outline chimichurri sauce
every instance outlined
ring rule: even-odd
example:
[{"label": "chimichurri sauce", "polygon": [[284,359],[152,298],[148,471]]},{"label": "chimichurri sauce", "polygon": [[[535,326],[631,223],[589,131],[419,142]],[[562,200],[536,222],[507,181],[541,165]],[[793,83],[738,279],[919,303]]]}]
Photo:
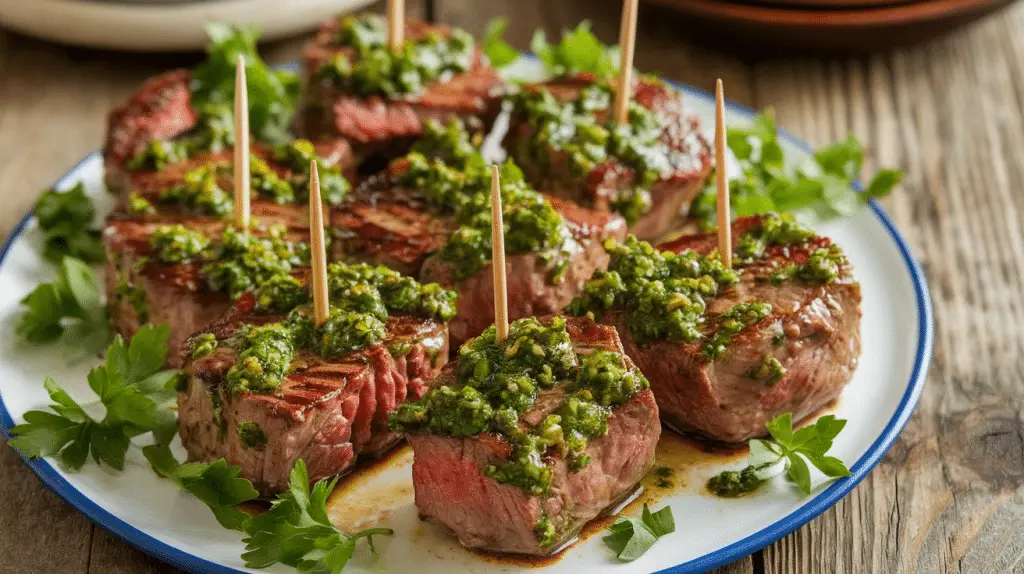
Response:
[{"label": "chimichurri sauce", "polygon": [[[444,127],[428,121],[425,135],[414,151],[395,163],[401,170],[393,174],[398,183],[422,192],[430,208],[453,217],[458,227],[451,233],[441,251],[441,258],[451,265],[455,280],[464,279],[480,271],[491,259],[490,172],[484,159],[470,142],[470,136],[458,122]],[[500,175],[506,252],[511,254],[522,253],[539,253],[543,262],[552,264],[552,282],[560,278],[573,240],[562,218],[546,199],[526,183],[522,171],[509,159],[500,168]]]},{"label": "chimichurri sauce", "polygon": [[451,29],[448,35],[433,32],[421,37],[407,39],[401,49],[394,53],[387,44],[387,25],[384,19],[377,15],[343,16],[335,41],[337,46],[351,48],[354,54],[341,52],[334,55],[322,65],[316,74],[316,79],[333,87],[362,96],[381,95],[391,97],[418,93],[431,83],[444,80],[453,74],[464,72],[471,68],[475,55],[473,37],[459,28]]},{"label": "chimichurri sauce", "polygon": [[[483,468],[484,474],[502,483],[514,485],[533,495],[545,494],[551,486],[552,472],[548,456],[552,452],[561,452],[573,473],[590,463],[585,451],[588,440],[608,433],[608,417],[613,407],[626,403],[650,384],[620,353],[601,350],[578,356],[570,341],[564,317],[553,317],[548,325],[533,318],[521,319],[511,323],[508,340],[497,344],[494,326],[461,347],[453,384],[434,388],[419,401],[404,404],[389,418],[392,429],[407,432],[427,432],[451,436],[472,436],[487,432],[500,434],[511,446],[509,459]],[[520,416],[533,406],[539,393],[563,386],[562,403],[533,428],[520,422]],[[536,525],[535,532],[541,545],[549,544],[557,537],[543,517]]]}]

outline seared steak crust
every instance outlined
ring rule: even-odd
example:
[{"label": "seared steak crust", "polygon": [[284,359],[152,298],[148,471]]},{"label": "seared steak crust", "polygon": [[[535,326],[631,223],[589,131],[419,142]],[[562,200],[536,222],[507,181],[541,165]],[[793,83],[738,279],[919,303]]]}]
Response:
[{"label": "seared steak crust", "polygon": [[[106,249],[106,291],[111,321],[116,332],[129,340],[146,322],[154,324],[166,323],[170,326],[168,366],[180,367],[182,358],[179,353],[181,346],[189,336],[207,327],[231,307],[231,300],[227,293],[212,291],[199,273],[203,262],[167,264],[154,260],[150,239],[159,226],[179,224],[217,240],[227,225],[227,221],[210,218],[156,215],[134,218],[113,216],[109,218],[103,236]],[[293,241],[306,241],[309,230],[303,229],[292,233],[289,239]],[[262,228],[254,227],[253,232],[259,236]]]},{"label": "seared steak crust", "polygon": [[[493,322],[493,277],[490,263],[469,278],[460,281],[454,280],[451,268],[437,253],[453,229],[451,218],[431,213],[420,191],[391,186],[385,177],[379,177],[369,181],[351,196],[351,200],[333,211],[331,216],[338,240],[333,243],[336,258],[382,264],[427,282],[436,282],[459,293],[458,314],[449,324],[452,342],[459,344],[477,335]],[[624,220],[619,215],[584,209],[566,200],[548,198],[565,220],[571,236],[568,266],[559,281],[552,283],[551,278],[559,261],[546,261],[537,253],[506,254],[506,271],[510,321],[525,317],[560,312],[581,290],[583,285],[595,271],[606,269],[609,258],[602,245],[607,238],[623,240],[627,231]]]},{"label": "seared steak crust", "polygon": [[[339,360],[326,361],[303,351],[297,357],[294,370],[274,394],[243,393],[233,397],[227,388],[226,374],[237,358],[227,341],[244,323],[263,323],[282,318],[250,315],[251,298],[243,298],[235,308],[208,329],[221,343],[213,354],[196,360],[185,358],[183,367],[189,379],[186,389],[179,393],[179,432],[190,459],[207,461],[225,458],[228,463],[242,467],[241,476],[251,481],[263,496],[286,490],[291,469],[300,457],[308,466],[311,482],[348,471],[359,457],[377,457],[402,438],[387,428],[387,416],[406,400],[420,398],[447,358],[447,330],[442,323],[405,316],[389,318],[384,342],[351,354]],[[264,444],[247,445],[239,433],[239,424],[256,423],[266,439]],[[389,349],[405,350],[392,354]]]},{"label": "seared steak crust", "polygon": [[[794,423],[816,412],[836,398],[853,375],[860,355],[861,292],[849,266],[843,267],[837,280],[821,285],[789,280],[777,287],[762,279],[782,265],[805,262],[812,250],[832,244],[827,237],[814,237],[805,248],[769,247],[767,259],[742,269],[740,282],[709,301],[708,314],[713,317],[740,303],[760,301],[772,304],[771,316],[739,333],[725,355],[711,363],[702,353],[703,341],[688,344],[661,340],[641,346],[631,337],[622,313],[607,313],[601,320],[617,326],[627,353],[649,380],[665,422],[677,430],[695,432],[720,441],[741,442],[765,434],[765,423],[781,414],[792,411]],[[716,235],[710,234],[682,238],[659,246],[659,249],[679,252],[689,248],[705,254],[716,248]],[[767,358],[776,358],[787,372],[775,383],[753,378],[748,374]],[[744,218],[733,224],[733,238],[760,224],[760,217]]]},{"label": "seared steak crust", "polygon": [[[419,93],[390,98],[377,96],[361,97],[346,93],[314,79],[322,65],[336,54],[343,53],[353,61],[357,55],[353,48],[339,46],[335,41],[340,25],[340,19],[331,19],[324,23],[303,54],[304,84],[303,106],[298,117],[300,133],[309,138],[343,138],[351,143],[354,155],[360,163],[373,157],[375,166],[405,153],[416,138],[422,134],[425,121],[433,119],[445,124],[454,119],[460,119],[473,131],[484,132],[489,129],[500,111],[504,84],[497,71],[489,66],[479,49],[475,49],[475,57],[469,70],[428,85]],[[405,38],[412,40],[434,34],[447,37],[451,31],[447,27],[406,20]]]},{"label": "seared steak crust", "polygon": [[[466,547],[506,553],[545,555],[555,551],[577,535],[584,524],[612,508],[631,494],[654,461],[655,449],[661,430],[656,403],[650,389],[639,393],[629,402],[616,408],[608,419],[608,434],[589,440],[585,452],[591,461],[578,472],[571,472],[564,458],[551,453],[553,477],[548,494],[533,497],[518,487],[499,483],[483,474],[484,467],[508,459],[510,447],[502,437],[488,434],[465,438],[412,433],[408,438],[414,452],[413,477],[416,504],[421,516],[443,525]],[[569,334],[577,353],[584,354],[599,349],[622,352],[622,348],[614,329],[583,318],[569,318]],[[521,416],[520,424],[535,425],[561,403],[562,387],[541,393],[533,407]],[[534,528],[544,514],[550,519],[557,533],[557,541],[540,548]],[[450,363],[434,385],[447,384],[454,376],[454,363]]]},{"label": "seared steak crust", "polygon": [[[701,136],[698,117],[685,114],[680,92],[666,85],[641,78],[634,85],[636,103],[656,112],[664,128],[661,138],[672,154],[678,170],[650,186],[651,209],[630,226],[630,232],[642,239],[656,240],[681,225],[681,214],[702,188],[711,170],[711,155],[709,143]],[[612,199],[621,191],[634,187],[634,170],[613,159],[599,164],[583,177],[572,172],[565,152],[548,147],[544,158],[536,157],[530,142],[535,138],[536,126],[531,125],[523,110],[514,110],[504,144],[511,156],[522,168],[527,178],[536,188],[573,201],[583,206],[603,211],[612,209]],[[526,87],[525,90],[548,90],[558,101],[567,102],[580,100],[581,90],[595,81],[594,75],[580,74]]]}]

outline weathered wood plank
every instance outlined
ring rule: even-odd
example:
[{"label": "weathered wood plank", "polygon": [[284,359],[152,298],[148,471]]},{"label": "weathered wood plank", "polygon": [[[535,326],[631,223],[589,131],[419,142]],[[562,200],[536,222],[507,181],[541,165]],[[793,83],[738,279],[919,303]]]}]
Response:
[{"label": "weathered wood plank", "polygon": [[758,104],[776,106],[780,125],[818,145],[840,138],[849,130],[870,144],[865,166],[897,165],[909,173],[903,190],[885,202],[923,264],[931,282],[937,321],[935,361],[917,413],[886,459],[852,494],[818,519],[764,551],[765,572],[953,571],[1004,572],[1022,568],[1024,538],[1019,529],[1024,478],[1024,443],[1020,414],[1021,348],[1024,336],[1017,323],[1022,311],[1021,243],[1024,166],[1019,149],[1024,133],[1021,116],[1021,47],[1014,28],[1024,16],[1019,8],[942,41],[867,59],[833,62],[797,60],[766,62],[754,67]]}]

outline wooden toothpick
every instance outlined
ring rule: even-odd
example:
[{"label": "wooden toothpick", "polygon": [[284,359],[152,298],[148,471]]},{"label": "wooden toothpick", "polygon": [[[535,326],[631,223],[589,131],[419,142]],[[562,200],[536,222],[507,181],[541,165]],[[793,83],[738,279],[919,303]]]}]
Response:
[{"label": "wooden toothpick", "polygon": [[388,44],[392,52],[398,52],[402,47],[404,43],[404,30],[405,32],[404,19],[405,11],[404,4],[404,0],[388,0],[387,5],[388,31]]},{"label": "wooden toothpick", "polygon": [[242,229],[248,229],[250,218],[250,201],[249,118],[247,98],[247,88],[244,56],[239,54],[237,59],[235,93],[234,122],[234,217],[236,225]]},{"label": "wooden toothpick", "polygon": [[492,218],[492,258],[494,293],[494,310],[497,342],[503,342],[508,338],[509,322],[508,317],[506,275],[504,244],[503,219],[498,165],[492,165],[491,196]]},{"label": "wooden toothpick", "polygon": [[329,300],[327,276],[326,251],[325,245],[322,202],[316,161],[312,160],[310,167],[309,196],[310,222],[311,272],[311,284],[313,300],[314,320],[315,324],[319,326],[326,320],[329,314]]},{"label": "wooden toothpick", "polygon": [[726,154],[726,133],[724,103],[724,93],[722,80],[718,79],[716,83],[716,125],[715,134],[716,156],[717,212],[718,238],[718,249],[725,267],[732,269],[731,216]]},{"label": "wooden toothpick", "polygon": [[632,74],[636,32],[638,5],[638,0],[624,0],[620,28],[620,72],[616,91],[615,108],[615,121],[619,124],[625,124],[628,120],[628,108],[632,90]]}]

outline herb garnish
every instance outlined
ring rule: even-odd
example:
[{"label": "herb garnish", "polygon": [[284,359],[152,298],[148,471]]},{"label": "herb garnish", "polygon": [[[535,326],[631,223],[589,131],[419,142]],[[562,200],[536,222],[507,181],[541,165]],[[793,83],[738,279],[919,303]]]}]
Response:
[{"label": "herb garnish", "polygon": [[603,77],[613,77],[618,71],[618,46],[609,47],[602,44],[591,30],[589,21],[582,21],[574,30],[563,30],[562,37],[558,44],[550,44],[543,30],[536,30],[530,42],[530,49],[543,61],[546,71],[553,76],[560,76],[581,73],[593,73]]},{"label": "herb garnish", "polygon": [[[862,145],[852,134],[845,140],[819,149],[814,155],[814,159],[793,169],[787,168],[782,147],[779,140],[773,112],[770,108],[757,116],[748,128],[729,127],[727,131],[728,145],[740,163],[741,173],[733,175],[729,182],[730,200],[734,218],[770,212],[809,214],[821,219],[829,219],[852,214],[868,200],[886,195],[903,180],[903,171],[882,168],[873,177],[863,192],[858,193],[852,185],[862,169],[864,151]],[[714,228],[716,218],[716,193],[713,175],[701,195],[694,202],[691,212],[705,230]]]},{"label": "herb garnish", "polygon": [[671,507],[667,506],[652,513],[645,502],[641,517],[637,518],[621,516],[609,527],[609,534],[602,538],[603,542],[613,551],[620,560],[627,562],[635,560],[644,554],[661,537],[675,531],[674,519],[672,514]]},{"label": "herb garnish", "polygon": [[75,186],[64,192],[52,189],[44,192],[37,201],[33,210],[44,236],[44,256],[50,261],[58,263],[66,256],[74,257],[89,263],[103,262],[105,255],[99,230],[91,227],[96,208],[86,194],[84,183],[79,181]]},{"label": "herb garnish", "polygon": [[502,38],[508,26],[508,20],[505,18],[497,18],[489,21],[481,44],[481,48],[493,67],[498,68],[504,67],[521,57],[518,51]]},{"label": "herb garnish", "polygon": [[707,484],[709,490],[719,496],[734,497],[753,491],[771,476],[778,474],[777,470],[781,462],[789,480],[795,483],[806,495],[811,493],[811,480],[808,461],[827,476],[833,478],[848,476],[850,472],[842,461],[826,454],[831,448],[834,439],[846,425],[846,420],[838,419],[833,415],[822,416],[813,424],[794,431],[792,425],[792,414],[787,412],[767,423],[767,429],[774,440],[754,439],[749,441],[750,451],[748,466],[740,471],[725,471],[711,478]]},{"label": "herb garnish", "polygon": [[26,422],[11,429],[13,437],[8,443],[30,457],[58,455],[61,466],[74,471],[83,465],[90,453],[96,462],[121,470],[132,437],[151,432],[159,444],[167,444],[177,432],[175,411],[171,409],[177,397],[173,387],[179,375],[178,370],[160,370],[166,361],[169,326],[163,324],[158,326],[144,325],[127,345],[118,334],[108,349],[104,364],[92,369],[87,377],[89,385],[106,411],[101,419],[88,414],[84,408],[96,403],[81,405],[75,401],[51,378],[45,378],[44,385],[54,403],[50,408],[55,412],[32,410],[24,414]]},{"label": "herb garnish", "polygon": [[256,48],[259,32],[255,27],[236,28],[222,23],[207,23],[205,27],[211,41],[207,49],[207,59],[193,71],[192,106],[197,109],[210,105],[220,106],[229,117],[234,95],[234,86],[238,54],[244,56],[245,60],[251,132],[256,138],[267,143],[281,143],[289,139],[289,129],[291,118],[294,113],[299,93],[299,79],[293,71],[271,69],[260,57]]},{"label": "herb garnish", "polygon": [[57,277],[53,282],[40,284],[20,302],[26,309],[19,319],[16,332],[29,341],[35,343],[49,342],[64,337],[89,352],[98,352],[109,342],[111,334],[95,275],[90,267],[77,259],[66,257],[60,264]]}]

